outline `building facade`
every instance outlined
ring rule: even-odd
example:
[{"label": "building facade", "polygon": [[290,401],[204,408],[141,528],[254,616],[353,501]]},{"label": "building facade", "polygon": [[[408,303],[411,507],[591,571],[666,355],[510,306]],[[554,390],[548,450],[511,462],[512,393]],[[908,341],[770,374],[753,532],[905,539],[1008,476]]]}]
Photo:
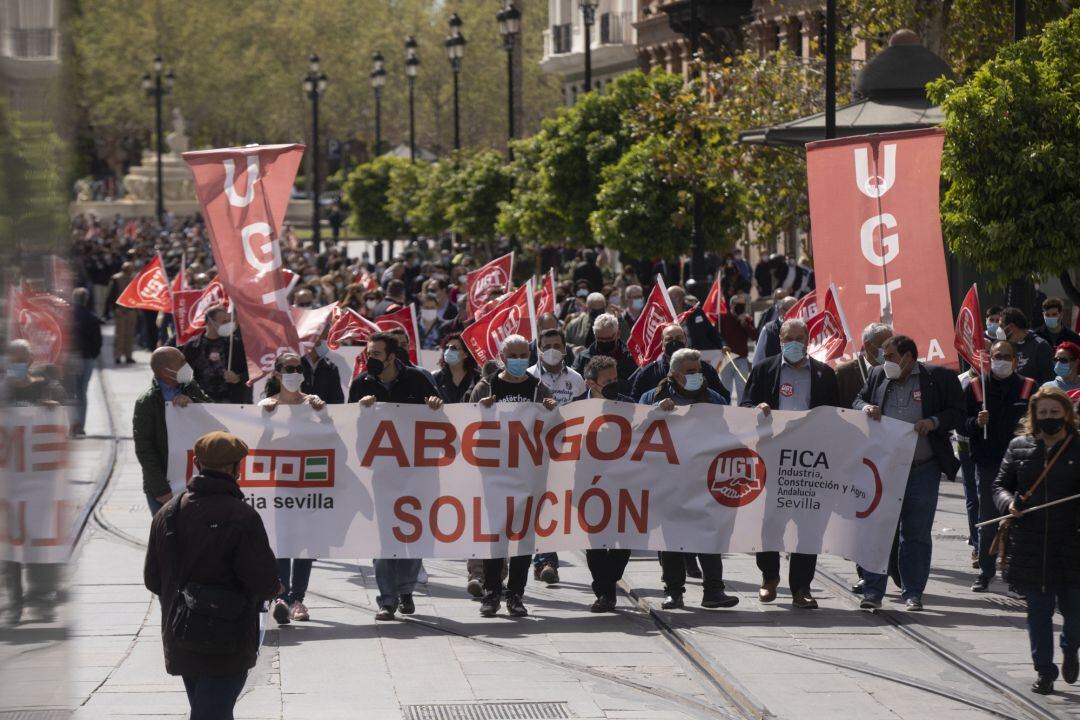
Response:
[{"label": "building facade", "polygon": [[[590,34],[590,41],[593,89],[601,90],[617,76],[638,67],[636,47],[637,33],[634,24],[640,0],[599,0]],[[548,27],[544,32],[544,50],[541,64],[542,70],[562,77],[565,103],[569,105],[574,103],[578,95],[584,91],[584,76],[585,28],[579,0],[548,0]]]},{"label": "building facade", "polygon": [[26,118],[40,118],[48,114],[49,91],[43,92],[57,76],[59,71],[60,45],[59,23],[60,17],[60,0],[0,0],[0,82],[12,108]]}]

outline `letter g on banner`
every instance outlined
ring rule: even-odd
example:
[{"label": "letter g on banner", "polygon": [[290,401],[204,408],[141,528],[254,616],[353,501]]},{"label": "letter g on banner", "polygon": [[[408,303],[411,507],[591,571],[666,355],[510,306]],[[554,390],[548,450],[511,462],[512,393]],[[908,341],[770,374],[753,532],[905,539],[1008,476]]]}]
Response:
[{"label": "letter g on banner", "polygon": [[[272,230],[267,222],[257,222],[246,226],[241,231],[241,239],[245,258],[252,267],[263,273],[268,273],[280,267],[281,263],[280,253],[270,234]],[[251,241],[254,236],[264,237],[265,241],[256,250]]]}]

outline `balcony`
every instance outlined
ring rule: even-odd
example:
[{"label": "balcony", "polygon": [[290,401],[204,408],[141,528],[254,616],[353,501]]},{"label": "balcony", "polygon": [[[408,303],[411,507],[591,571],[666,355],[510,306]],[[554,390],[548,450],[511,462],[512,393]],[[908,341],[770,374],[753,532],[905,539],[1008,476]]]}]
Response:
[{"label": "balcony", "polygon": [[52,28],[16,28],[4,30],[0,38],[0,55],[21,60],[42,59],[53,59],[57,58],[56,39],[56,31]]},{"label": "balcony", "polygon": [[544,53],[549,55],[566,54],[572,52],[573,42],[573,26],[569,23],[558,25],[551,26],[550,39],[550,52]]},{"label": "balcony", "polygon": [[614,13],[601,13],[599,20],[599,45],[633,44],[632,25],[634,19],[631,12]]}]

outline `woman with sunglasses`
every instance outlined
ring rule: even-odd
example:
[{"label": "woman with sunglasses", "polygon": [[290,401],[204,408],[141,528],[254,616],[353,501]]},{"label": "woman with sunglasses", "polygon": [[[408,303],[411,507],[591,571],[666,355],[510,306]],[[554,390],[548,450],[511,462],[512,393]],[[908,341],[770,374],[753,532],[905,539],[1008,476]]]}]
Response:
[{"label": "woman with sunglasses", "polygon": [[[303,393],[300,389],[304,379],[301,357],[294,353],[286,352],[276,358],[273,374],[265,385],[264,398],[258,403],[266,412],[272,412],[280,405],[296,405],[307,404],[317,411],[323,409],[326,403],[316,395]],[[278,572],[283,591],[273,603],[272,614],[278,624],[288,624],[290,620],[305,621],[310,619],[309,612],[303,602],[309,581],[314,559],[277,558]]]},{"label": "woman with sunglasses", "polygon": [[1045,383],[1043,387],[1053,387],[1064,391],[1070,398],[1076,407],[1080,402],[1080,345],[1066,340],[1058,345],[1054,354],[1054,366],[1055,378]]}]

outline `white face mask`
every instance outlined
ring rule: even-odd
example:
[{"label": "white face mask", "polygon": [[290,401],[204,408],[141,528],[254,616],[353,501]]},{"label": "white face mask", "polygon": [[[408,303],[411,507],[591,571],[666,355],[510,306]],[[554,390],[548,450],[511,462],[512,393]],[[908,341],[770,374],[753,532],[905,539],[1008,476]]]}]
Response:
[{"label": "white face mask", "polygon": [[1006,332],[1003,328],[1004,327],[998,326],[995,332],[995,336],[997,340],[1005,340],[1009,337]]},{"label": "white face mask", "polygon": [[236,323],[232,321],[228,321],[218,326],[217,331],[220,336],[227,337],[232,335],[236,328]]},{"label": "white face mask", "polygon": [[564,355],[562,351],[556,348],[549,348],[541,352],[541,356],[545,364],[549,366],[554,366],[558,365],[562,362]]},{"label": "white face mask", "polygon": [[902,367],[897,363],[886,360],[883,364],[883,370],[886,377],[891,380],[898,379],[902,373]]},{"label": "white face mask", "polygon": [[991,372],[996,378],[1004,380],[1013,374],[1013,365],[1011,360],[991,360]]},{"label": "white face mask", "polygon": [[194,372],[192,367],[186,363],[177,371],[175,376],[176,382],[180,385],[189,384],[194,378]]},{"label": "white face mask", "polygon": [[288,373],[281,376],[281,384],[283,388],[290,392],[298,392],[304,379],[302,373]]},{"label": "white face mask", "polygon": [[377,301],[368,299],[370,300],[365,301],[365,305],[368,310],[374,310],[377,306]]},{"label": "white face mask", "polygon": [[424,308],[420,312],[422,321],[428,322],[436,320],[438,315],[438,309]]}]

